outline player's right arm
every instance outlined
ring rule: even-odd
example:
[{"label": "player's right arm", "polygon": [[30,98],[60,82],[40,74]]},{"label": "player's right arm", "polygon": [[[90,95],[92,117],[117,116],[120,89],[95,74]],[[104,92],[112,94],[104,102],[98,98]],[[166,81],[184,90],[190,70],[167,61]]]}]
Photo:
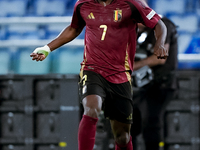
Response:
[{"label": "player's right arm", "polygon": [[36,48],[30,56],[31,56],[33,60],[40,61],[44,60],[48,55],[50,52],[71,41],[77,37],[81,32],[83,29],[85,25],[85,22],[82,17],[80,13],[80,8],[82,5],[80,1],[77,1],[74,8],[74,11],[72,19],[71,25],[70,25],[63,30],[56,38],[46,45],[45,46]]},{"label": "player's right arm", "polygon": [[56,38],[46,45],[45,46],[36,48],[30,55],[32,58],[32,60],[41,61],[45,59],[51,51],[52,51],[73,40],[74,39],[80,34],[83,29],[83,27],[79,28],[74,28],[70,26],[72,25],[70,25],[64,29]]},{"label": "player's right arm", "polygon": [[69,42],[76,38],[81,32],[84,29],[82,28],[76,28],[76,29],[72,27],[70,25],[62,31],[55,39],[48,44],[47,44],[49,47],[51,51],[52,51]]}]

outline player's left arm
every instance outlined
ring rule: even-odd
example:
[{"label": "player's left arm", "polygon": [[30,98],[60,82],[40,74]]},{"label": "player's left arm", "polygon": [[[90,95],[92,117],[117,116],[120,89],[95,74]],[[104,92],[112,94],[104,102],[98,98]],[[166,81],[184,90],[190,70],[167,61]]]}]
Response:
[{"label": "player's left arm", "polygon": [[165,47],[165,42],[167,34],[167,29],[163,21],[160,19],[156,25],[154,30],[155,34],[156,42],[154,48],[154,53],[157,57],[159,59],[166,59],[168,55],[168,50],[170,50]]},{"label": "player's left arm", "polygon": [[[165,63],[167,59],[168,58],[164,59],[158,59],[157,56],[153,55],[152,55],[148,57],[138,61],[135,61],[133,66],[133,70],[137,70],[143,67],[148,65],[149,67],[153,67],[158,65],[162,65],[165,64]],[[169,50],[169,43],[167,43],[163,46],[168,50]]]},{"label": "player's left arm", "polygon": [[129,4],[132,11],[132,17],[137,23],[141,23],[146,26],[150,28],[154,28],[155,33],[156,41],[154,48],[154,53],[157,57],[159,59],[163,59],[167,58],[168,54],[168,50],[164,47],[165,42],[167,33],[167,29],[164,23],[161,19],[159,15],[144,2],[144,0],[136,0],[129,3]]}]

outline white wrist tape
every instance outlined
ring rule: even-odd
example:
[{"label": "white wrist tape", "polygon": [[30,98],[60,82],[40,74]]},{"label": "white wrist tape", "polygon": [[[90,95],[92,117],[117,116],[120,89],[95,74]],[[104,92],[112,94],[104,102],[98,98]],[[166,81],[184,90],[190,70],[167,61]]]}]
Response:
[{"label": "white wrist tape", "polygon": [[46,58],[51,51],[50,49],[46,44],[45,46],[36,48],[33,52],[34,53],[40,54],[44,54]]}]

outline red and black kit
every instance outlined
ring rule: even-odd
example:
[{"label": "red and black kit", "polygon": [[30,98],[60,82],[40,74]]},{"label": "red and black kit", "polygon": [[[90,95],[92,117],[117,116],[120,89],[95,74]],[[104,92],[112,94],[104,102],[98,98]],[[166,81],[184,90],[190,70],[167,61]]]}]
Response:
[{"label": "red and black kit", "polygon": [[97,0],[79,0],[75,5],[71,26],[72,28],[86,27],[85,38],[84,60],[83,61],[81,70],[90,70],[102,75],[107,81],[114,83],[123,83],[131,80],[130,72],[132,71],[133,67],[133,63],[136,49],[137,29],[137,23],[143,23],[146,27],[154,28],[160,18],[155,11],[148,7],[146,7],[140,2],[136,0],[113,0],[110,5],[104,6],[99,4]]}]

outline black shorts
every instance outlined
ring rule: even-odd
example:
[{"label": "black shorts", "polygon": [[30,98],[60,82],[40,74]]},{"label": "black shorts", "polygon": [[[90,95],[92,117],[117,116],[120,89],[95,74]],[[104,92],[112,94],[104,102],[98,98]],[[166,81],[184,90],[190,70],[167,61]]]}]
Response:
[{"label": "black shorts", "polygon": [[99,74],[96,73],[91,71],[84,71],[83,74],[83,78],[80,80],[79,85],[79,93],[82,101],[84,97],[85,97],[89,95],[98,95],[102,97],[103,102],[102,109],[104,112],[104,116],[109,119],[114,120],[125,123],[130,124],[132,123],[132,114],[133,110],[132,103],[132,90],[131,83],[127,82],[119,84],[115,84],[108,81]]}]

